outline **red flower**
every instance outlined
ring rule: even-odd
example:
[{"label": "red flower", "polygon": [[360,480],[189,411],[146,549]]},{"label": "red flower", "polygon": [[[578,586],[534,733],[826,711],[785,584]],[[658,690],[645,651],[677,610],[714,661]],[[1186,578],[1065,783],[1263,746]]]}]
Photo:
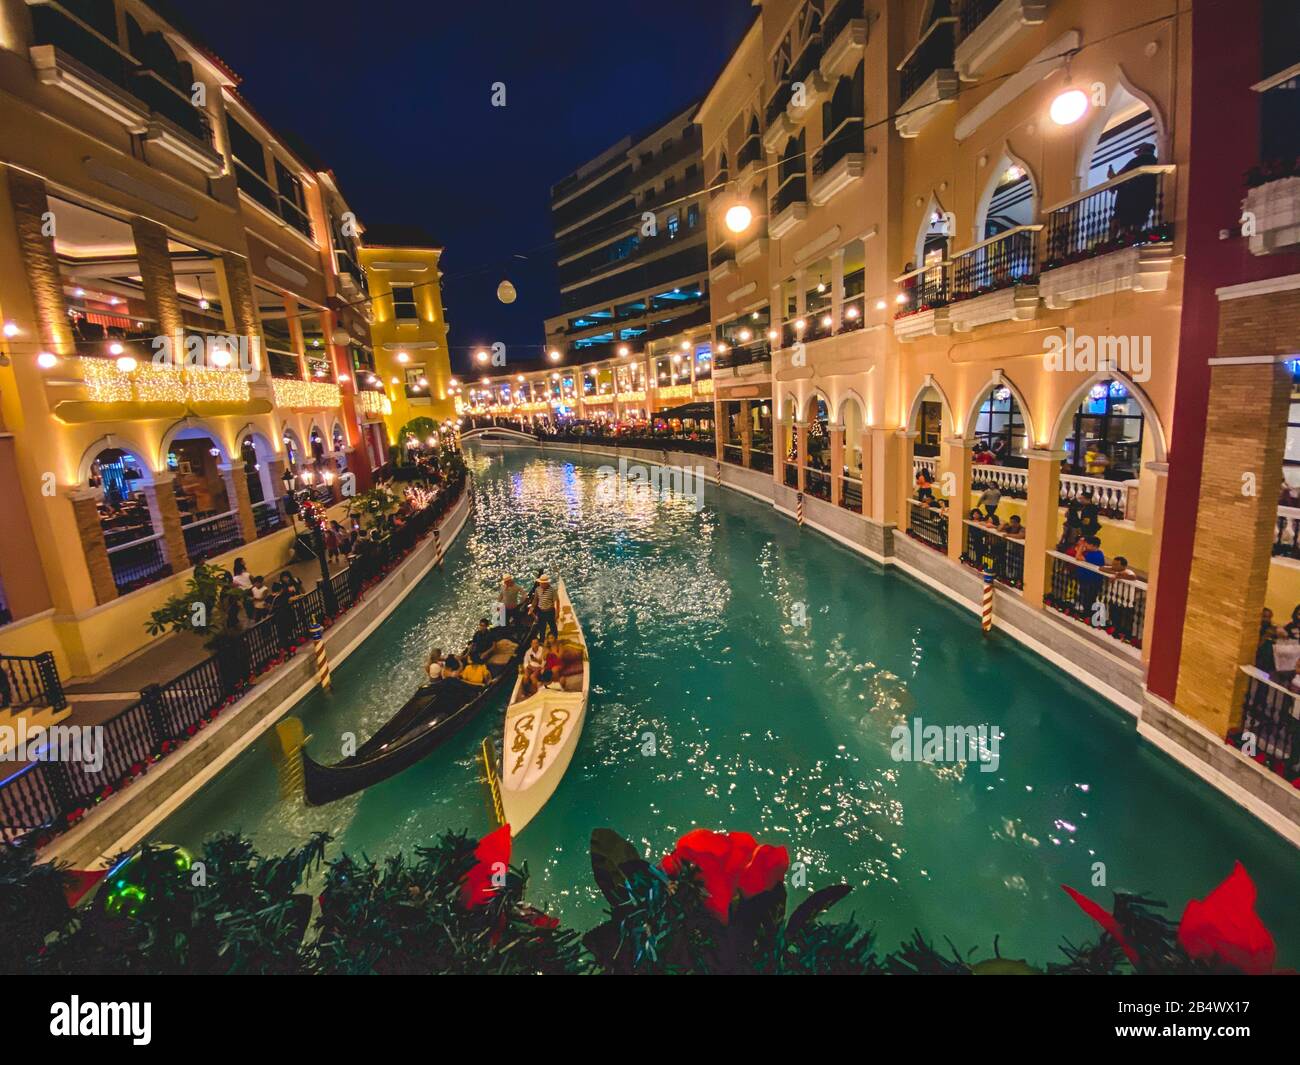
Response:
[{"label": "red flower", "polygon": [[469,910],[487,903],[496,892],[498,886],[493,883],[494,876],[508,867],[511,851],[511,836],[509,824],[502,826],[480,840],[474,852],[478,863],[466,874],[462,887],[462,904]]},{"label": "red flower", "polygon": [[685,861],[699,868],[706,893],[705,905],[724,924],[728,923],[731,904],[737,893],[744,897],[752,897],[780,884],[790,864],[786,848],[758,844],[747,832],[718,833],[705,829],[696,829],[681,837],[673,851],[662,860],[661,868],[671,876],[679,876]]},{"label": "red flower", "polygon": [[1095,921],[1116,940],[1132,964],[1136,965],[1139,959],[1136,951],[1128,941],[1118,923],[1112,914],[1090,899],[1068,886],[1062,885],[1063,889],[1089,917]]},{"label": "red flower", "polygon": [[1185,908],[1178,930],[1179,943],[1191,958],[1214,958],[1253,976],[1272,972],[1276,958],[1276,947],[1272,936],[1255,911],[1256,887],[1242,864],[1237,861],[1231,874],[1202,900],[1190,900]]}]

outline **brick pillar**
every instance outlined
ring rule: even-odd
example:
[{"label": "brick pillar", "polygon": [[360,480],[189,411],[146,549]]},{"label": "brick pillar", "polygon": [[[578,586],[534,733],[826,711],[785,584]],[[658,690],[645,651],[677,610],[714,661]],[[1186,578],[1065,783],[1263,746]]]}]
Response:
[{"label": "brick pillar", "polygon": [[190,567],[190,563],[181,526],[181,518],[175,497],[172,474],[155,474],[155,484],[144,486],[143,490],[155,522],[155,531],[163,534],[163,550],[171,564],[173,573],[180,574]]},{"label": "brick pillar", "polygon": [[[953,437],[942,440],[938,484],[939,494],[948,498],[948,556],[959,563],[964,547],[965,518],[971,507],[971,444],[963,438]],[[951,493],[943,492],[946,485],[951,486]]]},{"label": "brick pillar", "polygon": [[184,356],[184,326],[180,302],[176,291],[175,278],[166,229],[157,223],[138,217],[132,219],[131,225],[148,313],[155,321],[158,335],[171,336],[177,357]]},{"label": "brick pillar", "polygon": [[97,605],[116,599],[118,594],[107,552],[105,540],[97,506],[100,497],[98,492],[90,489],[74,488],[66,492],[66,497],[71,501],[75,524],[83,549],[86,564]]},{"label": "brick pillar", "polygon": [[249,265],[246,258],[231,252],[222,252],[216,264],[218,290],[228,327],[238,335],[250,338],[250,360],[259,374],[266,368]]},{"label": "brick pillar", "polygon": [[753,439],[752,408],[749,400],[742,400],[740,404],[740,426],[742,465],[746,468],[750,468]]},{"label": "brick pillar", "polygon": [[1153,476],[1152,490],[1154,495],[1152,518],[1152,548],[1150,557],[1144,621],[1142,635],[1142,656],[1144,664],[1149,662],[1155,635],[1154,619],[1158,577],[1169,469],[1167,463],[1148,462],[1145,467]]},{"label": "brick pillar", "polygon": [[75,346],[67,314],[60,271],[52,237],[44,234],[45,222],[44,215],[50,210],[44,184],[40,179],[8,167],[7,173],[19,247],[30,290],[42,346],[55,354],[68,355],[74,352]]},{"label": "brick pillar", "polygon": [[1056,530],[1059,518],[1060,463],[1066,452],[1043,449],[1027,450],[1028,464],[1027,491],[1024,549],[1024,572],[1023,603],[1035,609],[1041,609],[1046,591],[1050,586],[1049,578],[1051,557],[1045,553],[1054,548],[1057,542]]},{"label": "brick pillar", "polygon": [[1177,708],[1220,736],[1239,721],[1246,680],[1239,666],[1253,663],[1258,641],[1258,619],[1265,600],[1281,481],[1292,379],[1284,362],[1240,362],[1225,359],[1212,365],[1193,556],[1190,571],[1175,703]]},{"label": "brick pillar", "polygon": [[730,429],[730,421],[726,405],[715,397],[714,405],[715,427],[715,461],[722,462],[725,458],[725,444],[729,441]]},{"label": "brick pillar", "polygon": [[828,431],[830,438],[831,492],[831,504],[838,506],[843,498],[843,477],[845,434],[844,424],[828,425]]},{"label": "brick pillar", "polygon": [[241,462],[234,464],[221,464],[217,467],[225,483],[230,508],[235,511],[239,521],[244,543],[250,543],[257,538],[256,524],[253,513],[246,475]]}]

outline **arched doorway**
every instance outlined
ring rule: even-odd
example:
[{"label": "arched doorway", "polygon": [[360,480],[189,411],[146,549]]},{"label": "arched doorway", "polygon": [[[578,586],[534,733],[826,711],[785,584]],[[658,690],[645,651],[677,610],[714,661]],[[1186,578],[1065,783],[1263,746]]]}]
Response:
[{"label": "arched doorway", "polygon": [[1010,386],[997,379],[984,394],[969,419],[968,438],[971,444],[971,499],[963,502],[969,507],[963,521],[964,537],[963,562],[983,572],[991,572],[996,580],[1017,588],[1023,588],[1028,484],[1028,432],[1018,397]]},{"label": "arched doorway", "polygon": [[805,492],[827,501],[831,500],[831,444],[829,428],[829,407],[822,394],[815,394],[809,401],[806,411],[805,480]]},{"label": "arched doorway", "polygon": [[172,430],[164,438],[163,447],[166,467],[173,475],[173,491],[189,558],[195,564],[245,542],[232,485],[226,477],[238,475],[230,465],[219,435],[201,424],[186,424]]},{"label": "arched doorway", "polygon": [[948,548],[948,502],[943,496],[939,458],[945,423],[943,394],[930,382],[916,396],[911,410],[908,430],[911,446],[905,453],[910,459],[913,490],[907,501],[906,529],[908,536],[946,555]]},{"label": "arched doorway", "polygon": [[85,461],[84,485],[101,493],[96,505],[110,567],[118,594],[125,594],[171,573],[172,568],[162,533],[162,525],[150,468],[140,453],[122,446],[115,440],[112,445],[92,449]]}]

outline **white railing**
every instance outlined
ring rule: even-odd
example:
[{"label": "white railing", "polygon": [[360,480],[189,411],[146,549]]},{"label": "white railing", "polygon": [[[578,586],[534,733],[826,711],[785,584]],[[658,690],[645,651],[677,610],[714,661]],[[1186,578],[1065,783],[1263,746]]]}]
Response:
[{"label": "white railing", "polygon": [[181,526],[182,530],[189,530],[236,515],[236,511],[232,509],[226,512],[197,520]]},{"label": "white railing", "polygon": [[924,468],[931,479],[935,478],[937,470],[938,458],[934,457],[914,456],[913,461],[913,479]]},{"label": "white railing", "polygon": [[162,539],[164,533],[157,533],[150,536],[142,538],[107,548],[106,553],[110,555],[120,552],[139,547],[142,545]]},{"label": "white railing", "polygon": [[1028,485],[1028,470],[995,465],[972,465],[972,482],[992,483],[1003,493],[1011,495],[1027,495]]},{"label": "white railing", "polygon": [[1063,473],[1060,478],[1059,503],[1063,506],[1076,501],[1082,502],[1086,494],[1091,494],[1091,501],[1106,514],[1120,516],[1127,521],[1135,517],[1138,484],[1136,480],[1121,482]]}]

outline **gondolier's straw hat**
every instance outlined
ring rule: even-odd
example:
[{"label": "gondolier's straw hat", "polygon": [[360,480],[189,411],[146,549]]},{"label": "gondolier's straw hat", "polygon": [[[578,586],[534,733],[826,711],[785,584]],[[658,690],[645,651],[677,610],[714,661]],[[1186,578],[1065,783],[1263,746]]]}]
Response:
[{"label": "gondolier's straw hat", "polygon": [[538,579],[538,584],[550,584],[550,579],[548,575],[542,574]]}]

